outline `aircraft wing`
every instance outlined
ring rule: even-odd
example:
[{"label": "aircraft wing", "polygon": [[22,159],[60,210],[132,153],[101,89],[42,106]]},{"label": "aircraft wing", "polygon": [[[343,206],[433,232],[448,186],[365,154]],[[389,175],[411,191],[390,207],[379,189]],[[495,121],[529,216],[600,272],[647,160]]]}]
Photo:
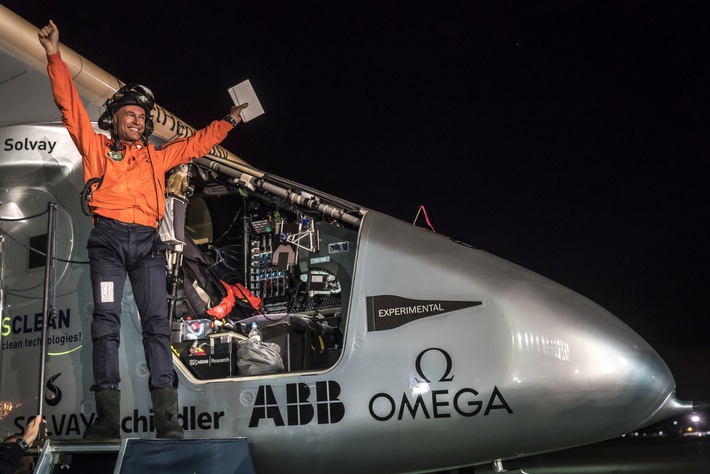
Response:
[{"label": "aircraft wing", "polygon": [[[46,71],[46,54],[38,40],[37,34],[38,28],[0,4],[0,127],[24,124],[56,122],[62,118],[54,102]],[[91,118],[96,121],[100,114],[101,105],[119,89],[124,83],[61,43],[60,50],[64,61],[68,64],[82,100]],[[153,119],[155,124],[153,136],[157,141],[162,142],[192,134],[195,129],[156,103]],[[211,155],[239,163],[245,163],[240,158],[221,147],[216,147],[211,151]]]},{"label": "aircraft wing", "polygon": [[[47,78],[44,51],[37,39],[37,29],[0,4],[0,127],[29,123],[36,123],[56,121],[60,118],[60,113],[53,101]],[[97,112],[99,107],[94,107],[90,112]]]}]

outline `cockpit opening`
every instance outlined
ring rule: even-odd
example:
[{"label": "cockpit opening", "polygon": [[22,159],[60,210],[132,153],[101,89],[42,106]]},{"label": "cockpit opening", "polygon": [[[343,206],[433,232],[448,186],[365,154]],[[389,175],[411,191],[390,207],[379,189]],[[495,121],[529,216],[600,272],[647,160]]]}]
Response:
[{"label": "cockpit opening", "polygon": [[[168,244],[168,287],[173,349],[187,371],[199,381],[271,373],[322,370],[332,367],[341,355],[357,245],[358,227],[320,212],[343,203],[322,203],[303,190],[294,189],[292,183],[262,177],[256,185],[243,186],[238,179],[192,163],[184,177],[168,176],[168,206],[161,233],[162,240]],[[254,321],[258,326],[264,347],[275,348],[276,355],[267,351],[259,357],[280,357],[282,363],[264,363],[260,368],[249,364],[248,335]]]}]

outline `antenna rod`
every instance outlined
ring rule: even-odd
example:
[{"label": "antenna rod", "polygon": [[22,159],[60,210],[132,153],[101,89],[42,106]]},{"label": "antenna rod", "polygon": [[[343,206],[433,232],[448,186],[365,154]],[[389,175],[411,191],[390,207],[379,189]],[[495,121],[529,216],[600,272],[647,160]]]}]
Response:
[{"label": "antenna rod", "polygon": [[[57,204],[53,202],[48,202],[48,208],[47,247],[45,269],[43,301],[43,315],[42,332],[40,348],[40,374],[39,378],[38,415],[41,421],[43,418],[44,392],[44,384],[46,363],[47,343],[47,336],[49,320],[53,315],[55,308],[56,284],[56,259],[55,255],[56,247],[56,223]],[[38,440],[43,440],[45,435],[45,427],[43,421],[39,431]]]}]

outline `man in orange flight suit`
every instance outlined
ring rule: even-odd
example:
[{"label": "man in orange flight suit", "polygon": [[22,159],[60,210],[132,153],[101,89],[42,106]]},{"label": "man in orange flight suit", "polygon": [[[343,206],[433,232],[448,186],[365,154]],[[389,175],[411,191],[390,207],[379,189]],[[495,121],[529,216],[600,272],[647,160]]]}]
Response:
[{"label": "man in orange flight suit", "polygon": [[101,184],[91,195],[89,206],[94,216],[94,226],[88,241],[94,308],[91,328],[93,347],[92,357],[94,382],[91,388],[95,395],[97,418],[84,434],[84,439],[120,439],[120,404],[118,352],[120,337],[121,300],[127,274],[130,279],[141,321],[145,356],[150,373],[149,387],[153,405],[156,436],[162,438],[181,438],[185,435],[178,419],[177,383],[172,363],[167,303],[165,246],[157,236],[157,227],[165,210],[165,173],[173,167],[204,155],[227,136],[228,132],[241,121],[240,112],[246,105],[231,108],[229,114],[187,138],[175,140],[158,147],[147,142],[154,126],[150,114],[155,103],[149,88],[135,84],[124,86],[104,104],[105,109],[99,120],[99,127],[110,132],[110,137],[94,132],[90,119],[74,85],[67,65],[62,61],[59,50],[59,32],[52,20],[38,32],[39,40],[48,55],[48,70],[55,101],[62,114],[62,120],[82,157],[85,181],[101,178]]}]

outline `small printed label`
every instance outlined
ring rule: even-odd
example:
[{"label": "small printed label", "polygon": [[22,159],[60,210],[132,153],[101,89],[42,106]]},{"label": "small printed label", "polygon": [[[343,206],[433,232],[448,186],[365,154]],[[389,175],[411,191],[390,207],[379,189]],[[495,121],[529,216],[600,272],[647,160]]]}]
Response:
[{"label": "small printed label", "polygon": [[349,242],[345,241],[344,242],[340,242],[328,244],[328,252],[331,253],[338,253],[345,252],[349,251]]},{"label": "small printed label", "polygon": [[101,303],[114,303],[114,286],[112,281],[101,282]]}]

